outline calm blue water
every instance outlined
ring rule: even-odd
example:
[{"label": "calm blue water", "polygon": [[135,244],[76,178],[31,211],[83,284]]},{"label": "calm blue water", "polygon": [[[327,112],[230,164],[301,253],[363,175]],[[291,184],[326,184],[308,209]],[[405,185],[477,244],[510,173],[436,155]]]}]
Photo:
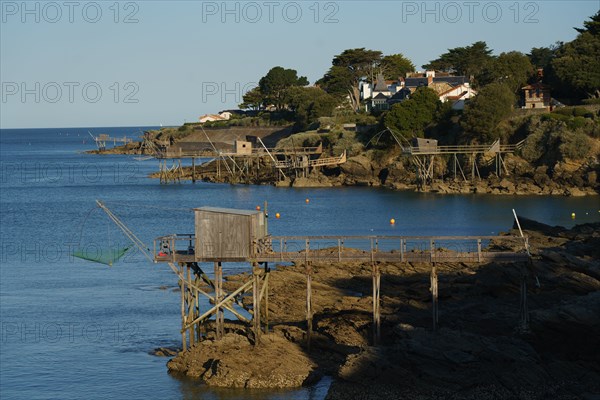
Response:
[{"label": "calm blue water", "polygon": [[[0,130],[0,219],[1,259],[0,278],[0,399],[156,398],[215,399],[219,398],[320,399],[326,394],[327,381],[313,388],[287,392],[257,392],[213,391],[186,380],[179,380],[167,374],[166,359],[148,355],[157,346],[179,346],[179,294],[173,291],[177,281],[166,265],[149,263],[139,254],[133,252],[112,268],[70,257],[72,249],[93,246],[104,248],[126,245],[127,241],[99,210],[94,211],[95,199],[101,199],[148,245],[159,235],[193,232],[192,208],[205,205],[252,209],[268,200],[271,215],[279,211],[281,219],[270,219],[270,231],[275,235],[371,234],[418,235],[486,235],[509,229],[512,224],[512,207],[521,214],[547,223],[566,226],[599,220],[600,197],[575,198],[553,197],[507,197],[421,194],[364,188],[304,189],[279,189],[268,186],[238,186],[198,183],[194,184],[162,185],[146,176],[159,167],[156,161],[137,161],[127,156],[92,156],[80,152],[94,147],[87,132],[135,135],[138,128]],[[243,265],[225,265],[226,273],[238,271]],[[389,218],[396,218],[396,226],[389,226]],[[576,212],[577,220],[571,220],[571,212]]]}]

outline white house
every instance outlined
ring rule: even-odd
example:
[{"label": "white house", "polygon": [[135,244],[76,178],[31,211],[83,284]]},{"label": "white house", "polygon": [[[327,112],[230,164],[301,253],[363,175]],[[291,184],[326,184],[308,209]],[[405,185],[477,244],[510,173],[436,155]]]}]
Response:
[{"label": "white house", "polygon": [[231,118],[232,114],[231,112],[227,111],[216,114],[206,114],[200,117],[199,118],[199,122],[202,123],[216,121],[223,121],[228,120]]},{"label": "white house", "polygon": [[471,88],[468,82],[466,82],[451,88],[439,94],[439,98],[441,102],[452,101],[453,105],[453,109],[458,110],[464,109],[465,101],[475,96],[476,96],[477,92]]}]

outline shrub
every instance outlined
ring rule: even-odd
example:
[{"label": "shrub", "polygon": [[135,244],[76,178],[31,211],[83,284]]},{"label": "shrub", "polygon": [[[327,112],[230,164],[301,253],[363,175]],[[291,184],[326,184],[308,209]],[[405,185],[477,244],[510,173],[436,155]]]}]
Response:
[{"label": "shrub", "polygon": [[276,148],[311,147],[316,147],[323,140],[322,136],[314,132],[302,132],[290,136],[281,140],[277,144]]},{"label": "shrub", "polygon": [[562,115],[569,116],[573,115],[572,112],[572,108],[570,107],[564,107],[554,110],[551,115]]},{"label": "shrub", "polygon": [[593,113],[583,107],[576,107],[572,109],[572,115],[576,117],[580,117],[593,118]]},{"label": "shrub", "polygon": [[586,157],[590,151],[590,144],[589,139],[582,131],[575,131],[573,132],[568,131],[560,133],[560,138],[557,140],[561,143],[558,147],[562,159],[580,159]]},{"label": "shrub", "polygon": [[546,121],[553,120],[566,122],[570,120],[570,113],[568,114],[561,113],[557,112],[553,112],[555,113],[542,114],[541,119],[542,121]]},{"label": "shrub", "polygon": [[588,99],[585,99],[581,102],[584,104],[589,105],[596,105],[600,104],[600,98],[592,98]]},{"label": "shrub", "polygon": [[521,150],[521,156],[529,162],[534,163],[541,159],[544,153],[543,139],[545,135],[543,131],[538,131],[529,135],[526,140]]},{"label": "shrub", "polygon": [[575,130],[583,128],[587,123],[587,119],[581,116],[577,116],[579,117],[574,117],[574,118],[567,122],[568,127],[573,130]]}]

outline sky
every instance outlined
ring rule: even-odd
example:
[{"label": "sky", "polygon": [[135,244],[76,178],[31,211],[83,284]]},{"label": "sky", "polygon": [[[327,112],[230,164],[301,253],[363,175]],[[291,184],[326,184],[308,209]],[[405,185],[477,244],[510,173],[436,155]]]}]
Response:
[{"label": "sky", "polygon": [[528,53],[532,47],[540,47],[574,39],[577,33],[572,27],[579,27],[600,9],[600,0],[574,1],[387,1],[151,1],[12,1],[0,0],[0,79],[1,83],[0,128],[27,128],[178,125],[198,120],[201,115],[237,107],[246,91],[252,88],[274,66],[292,68],[313,83],[327,71],[334,56],[346,49],[363,47],[389,54],[403,53],[418,68],[452,48],[484,40],[495,54],[514,50]]}]

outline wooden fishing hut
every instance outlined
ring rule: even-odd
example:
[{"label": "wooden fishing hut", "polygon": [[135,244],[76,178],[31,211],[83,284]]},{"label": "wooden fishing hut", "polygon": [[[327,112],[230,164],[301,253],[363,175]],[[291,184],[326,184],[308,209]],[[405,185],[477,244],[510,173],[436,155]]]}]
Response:
[{"label": "wooden fishing hut", "polygon": [[[260,343],[261,332],[269,330],[268,302],[269,262],[303,262],[306,272],[306,301],[307,343],[310,347],[313,314],[312,263],[321,261],[334,262],[363,262],[371,265],[373,282],[373,343],[380,341],[380,262],[397,262],[401,263],[422,262],[431,264],[431,286],[433,330],[438,328],[438,277],[436,264],[442,262],[456,262],[479,263],[495,262],[502,263],[526,262],[530,260],[527,237],[499,236],[292,236],[273,237],[268,234],[266,203],[264,210],[242,210],[213,207],[202,207],[194,209],[195,229],[193,234],[163,236],[155,239],[154,261],[167,263],[178,276],[181,290],[182,341],[184,350],[193,345],[202,338],[206,323],[213,315],[216,338],[224,336],[224,310],[228,311],[240,321],[251,324],[254,343]],[[226,293],[223,289],[223,262],[248,262],[252,268],[252,275],[236,289]],[[494,240],[524,240],[524,251],[510,251],[502,247],[484,248],[483,243]],[[520,318],[523,326],[527,326],[526,295],[526,286],[523,286]],[[201,263],[212,263],[214,268],[214,279],[209,279],[202,269]],[[208,298],[212,306],[201,314],[199,299],[202,295]],[[242,296],[249,292],[252,296],[252,306],[243,303]]]}]

